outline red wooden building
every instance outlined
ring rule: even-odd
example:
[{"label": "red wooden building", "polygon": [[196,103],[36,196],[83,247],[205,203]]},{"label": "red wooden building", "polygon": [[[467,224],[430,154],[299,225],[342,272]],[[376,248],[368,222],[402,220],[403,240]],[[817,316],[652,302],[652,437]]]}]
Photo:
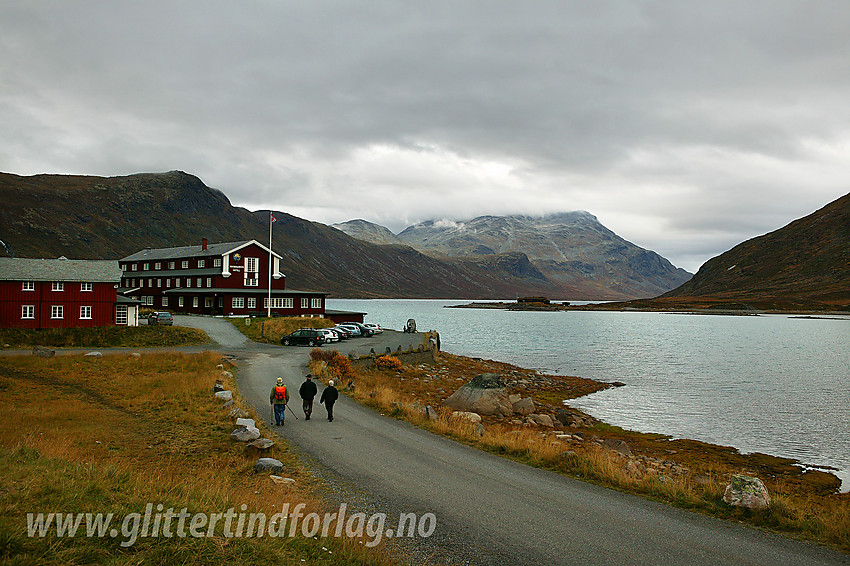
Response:
[{"label": "red wooden building", "polygon": [[137,302],[117,294],[117,289],[122,275],[117,261],[54,259],[0,258],[0,327],[37,329],[121,325],[137,325]]},{"label": "red wooden building", "polygon": [[118,261],[122,274],[120,292],[140,300],[143,306],[180,313],[226,316],[267,315],[271,295],[271,314],[281,316],[324,316],[326,292],[286,289],[286,277],[280,271],[280,256],[255,240],[209,244],[205,238],[200,245],[142,250]]}]

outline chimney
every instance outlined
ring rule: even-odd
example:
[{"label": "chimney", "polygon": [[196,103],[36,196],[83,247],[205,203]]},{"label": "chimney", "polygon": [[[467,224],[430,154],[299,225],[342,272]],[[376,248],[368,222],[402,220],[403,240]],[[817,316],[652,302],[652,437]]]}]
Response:
[{"label": "chimney", "polygon": [[208,240],[207,238],[203,238],[202,241],[202,250],[207,250],[208,244]]}]

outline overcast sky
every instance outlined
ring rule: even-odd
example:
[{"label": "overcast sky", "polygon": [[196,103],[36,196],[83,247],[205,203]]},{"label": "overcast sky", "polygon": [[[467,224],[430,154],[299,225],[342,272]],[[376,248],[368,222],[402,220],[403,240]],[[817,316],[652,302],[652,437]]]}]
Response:
[{"label": "overcast sky", "polygon": [[850,192],[850,7],[848,0],[632,1],[356,1],[76,1],[4,0],[0,3],[0,170],[19,174],[54,173],[107,175],[183,169],[224,192],[234,204],[253,209],[272,208],[328,224],[361,217],[398,231],[417,221],[443,218],[461,220],[487,214],[538,214],[587,209],[618,234],[690,270],[746,239],[775,229]]}]

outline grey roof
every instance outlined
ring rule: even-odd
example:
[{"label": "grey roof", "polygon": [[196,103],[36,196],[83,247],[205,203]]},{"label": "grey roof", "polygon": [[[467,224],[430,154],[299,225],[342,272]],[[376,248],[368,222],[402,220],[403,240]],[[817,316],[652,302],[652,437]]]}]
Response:
[{"label": "grey roof", "polygon": [[0,258],[0,280],[33,281],[62,281],[103,282],[118,283],[123,276],[117,260],[88,260],[54,259],[4,258]]},{"label": "grey roof", "polygon": [[366,315],[369,313],[357,311],[350,311],[331,309],[325,309],[325,314],[336,315]]},{"label": "grey roof", "polygon": [[[236,242],[214,243],[208,244],[207,249],[203,250],[201,245],[186,246],[166,248],[147,248],[123,258],[119,261],[147,261],[180,259],[190,257],[221,256],[253,243],[258,245],[268,252],[268,248],[256,240],[245,240]],[[280,255],[273,252],[276,257]]]}]

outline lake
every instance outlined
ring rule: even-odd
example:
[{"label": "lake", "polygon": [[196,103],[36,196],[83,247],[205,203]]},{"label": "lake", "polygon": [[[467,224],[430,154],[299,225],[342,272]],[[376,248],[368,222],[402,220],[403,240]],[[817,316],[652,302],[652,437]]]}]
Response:
[{"label": "lake", "polygon": [[568,402],[573,406],[611,424],[635,430],[658,433],[736,447],[743,452],[759,452],[796,459],[807,465],[835,467],[846,491],[850,486],[850,317],[806,318],[789,315],[736,316],[627,312],[512,312],[499,310],[453,309],[443,307],[470,302],[438,300],[376,300],[328,299],[328,308],[368,312],[365,321],[400,330],[408,318],[416,319],[418,331],[439,330],[443,350],[456,354],[494,359],[553,374],[573,375],[605,381],[620,381],[628,384]]}]

